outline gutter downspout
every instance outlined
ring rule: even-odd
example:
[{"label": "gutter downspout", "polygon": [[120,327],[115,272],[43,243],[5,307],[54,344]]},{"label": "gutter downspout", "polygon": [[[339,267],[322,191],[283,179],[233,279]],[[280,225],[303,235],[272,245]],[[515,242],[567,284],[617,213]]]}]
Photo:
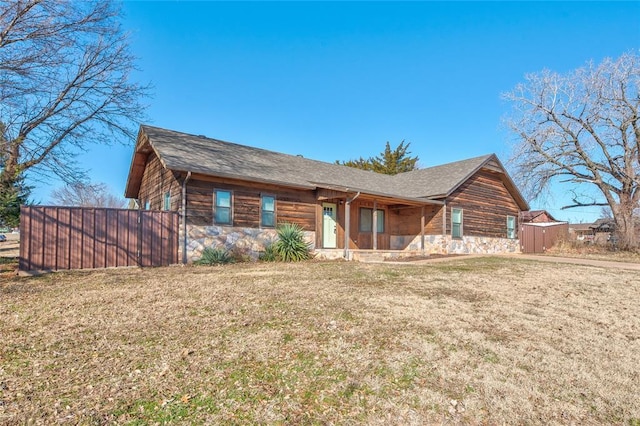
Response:
[{"label": "gutter downspout", "polygon": [[447,205],[445,200],[443,207],[443,222],[442,227],[443,243],[443,247],[444,254],[449,254],[449,244],[447,240],[447,231],[446,233],[447,225]]},{"label": "gutter downspout", "polygon": [[361,192],[359,190],[356,195],[349,200],[347,197],[345,204],[345,233],[344,258],[349,261],[349,245],[350,223],[350,204],[356,199],[360,196]]},{"label": "gutter downspout", "polygon": [[183,242],[182,259],[182,263],[184,266],[187,262],[187,243],[188,239],[187,235],[186,214],[186,183],[190,180],[191,176],[191,172],[189,171],[186,176],[182,184],[182,213],[183,235]]}]

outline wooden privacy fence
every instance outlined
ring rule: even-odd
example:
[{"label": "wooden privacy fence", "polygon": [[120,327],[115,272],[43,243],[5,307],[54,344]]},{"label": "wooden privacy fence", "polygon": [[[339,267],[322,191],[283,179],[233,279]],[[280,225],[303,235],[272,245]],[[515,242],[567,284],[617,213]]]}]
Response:
[{"label": "wooden privacy fence", "polygon": [[522,253],[543,253],[554,245],[559,239],[568,237],[568,223],[526,223],[521,225],[519,239]]},{"label": "wooden privacy fence", "polygon": [[178,263],[178,240],[179,218],[176,212],[96,208],[64,207],[22,206],[20,225],[20,254],[19,269],[23,271],[98,268],[129,266],[162,266]]}]

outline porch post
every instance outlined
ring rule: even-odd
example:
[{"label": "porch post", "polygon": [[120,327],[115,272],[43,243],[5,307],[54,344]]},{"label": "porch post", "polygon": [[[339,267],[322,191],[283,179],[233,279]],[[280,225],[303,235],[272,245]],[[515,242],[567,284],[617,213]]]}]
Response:
[{"label": "porch post", "polygon": [[442,228],[443,244],[446,252],[445,254],[449,253],[447,238],[446,228],[447,224],[447,207],[446,202],[445,200],[443,207],[442,205],[443,211],[443,219]]},{"label": "porch post", "polygon": [[421,209],[421,248],[422,254],[424,254],[425,246],[425,230],[424,232],[425,224],[425,209],[424,204]]},{"label": "porch post", "polygon": [[360,196],[360,191],[358,191],[354,197],[349,200],[348,195],[345,199],[345,237],[344,256],[346,260],[349,260],[349,246],[350,224],[350,205],[354,200]]},{"label": "porch post", "polygon": [[188,171],[182,183],[182,216],[183,236],[182,259],[182,264],[186,264],[188,259],[187,256],[187,247],[188,243],[187,226],[186,220],[187,218],[187,202],[186,198],[187,196],[187,192],[186,187],[187,183],[191,177],[191,171]]},{"label": "porch post", "polygon": [[349,245],[350,223],[350,202],[347,197],[345,204],[345,216],[344,239],[344,256],[346,260],[349,260]]},{"label": "porch post", "polygon": [[447,208],[446,204],[442,206],[443,210],[443,217],[442,230],[442,234],[445,238],[446,236],[446,230],[447,212]]},{"label": "porch post", "polygon": [[374,198],[373,206],[372,219],[372,225],[373,237],[372,247],[374,251],[377,250],[377,202]]}]

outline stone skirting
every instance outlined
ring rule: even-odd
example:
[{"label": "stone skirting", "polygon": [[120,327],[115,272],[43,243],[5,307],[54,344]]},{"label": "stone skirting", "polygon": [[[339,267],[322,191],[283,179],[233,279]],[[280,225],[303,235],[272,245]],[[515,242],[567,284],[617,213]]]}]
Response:
[{"label": "stone skirting", "polygon": [[[238,254],[247,256],[253,260],[257,260],[260,252],[264,251],[265,247],[277,239],[276,229],[268,229],[214,226],[197,226],[189,225],[187,229],[187,256],[188,262],[192,262],[200,258],[203,250],[208,247],[232,250]],[[435,235],[424,235],[424,254],[485,254],[516,253],[520,251],[519,240],[515,239],[480,237],[465,236],[461,239],[453,239],[449,236]],[[390,250],[409,255],[423,253],[421,249],[421,236],[390,236]],[[317,249],[318,258],[335,259],[343,257],[343,250],[327,250]],[[314,250],[315,232],[311,231],[305,231],[305,240],[311,243],[311,249]],[[183,237],[181,228],[180,243],[180,259],[182,254]]]},{"label": "stone skirting", "polygon": [[[260,252],[264,251],[266,246],[273,242],[277,239],[277,233],[275,229],[246,228],[238,227],[208,226],[199,226],[187,225],[187,258],[190,263],[200,258],[203,250],[208,247],[215,248],[223,248],[227,250],[231,250],[241,255],[245,255],[249,257],[253,260],[257,260]],[[311,243],[312,251],[314,247],[315,237],[315,232],[311,231],[305,231],[305,240]],[[181,229],[180,244],[181,248],[183,244],[183,236]]]},{"label": "stone skirting", "polygon": [[[486,237],[465,236],[461,239],[452,239],[451,236],[433,235],[425,235],[424,251],[428,254],[487,254],[520,253],[519,239],[514,239]],[[417,251],[421,250],[421,235],[416,236],[391,236],[391,249],[407,251]]]}]

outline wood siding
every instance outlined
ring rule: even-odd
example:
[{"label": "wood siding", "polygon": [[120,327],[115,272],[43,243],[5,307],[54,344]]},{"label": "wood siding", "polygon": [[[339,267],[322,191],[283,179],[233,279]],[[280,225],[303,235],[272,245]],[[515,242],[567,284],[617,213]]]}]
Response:
[{"label": "wood siding", "polygon": [[256,228],[260,227],[260,210],[261,194],[275,196],[276,202],[276,223],[288,222],[298,224],[306,231],[316,231],[316,201],[314,191],[297,190],[280,187],[273,185],[252,183],[228,179],[199,176],[188,181],[187,186],[187,223],[191,225],[206,226],[214,225],[213,220],[213,193],[215,189],[232,191],[232,218],[233,226],[241,227]]},{"label": "wood siding", "polygon": [[[422,207],[401,206],[397,204],[391,205],[378,201],[376,209],[385,211],[385,231],[377,236],[378,242],[377,249],[382,250],[390,250],[390,241],[392,236],[420,235],[421,217]],[[373,232],[360,232],[360,207],[373,209],[373,200],[356,200],[351,204],[350,213],[350,232],[349,245],[350,249],[373,249]],[[316,227],[319,231],[316,235],[316,247],[322,247],[322,202],[332,203],[337,206],[336,222],[337,248],[344,249],[345,215],[345,198],[327,199],[323,197],[317,204],[317,220]],[[425,210],[425,234],[442,235],[442,225],[443,207],[435,205],[426,205]]]},{"label": "wood siding", "polygon": [[149,201],[150,206],[150,210],[163,210],[164,194],[169,190],[171,198],[171,211],[178,211],[181,206],[181,185],[176,174],[170,170],[166,170],[155,153],[150,153],[148,157],[143,175],[138,198],[140,202],[140,207],[144,209],[146,202]]},{"label": "wood siding", "polygon": [[[373,232],[360,232],[360,209],[363,208],[373,209],[374,205],[373,201],[365,200],[367,201],[356,200],[351,204],[350,219],[350,239],[353,244],[350,248],[369,249],[373,249]],[[377,250],[388,250],[390,246],[389,219],[389,214],[387,206],[377,203],[377,210],[384,210],[384,232],[377,234]]]},{"label": "wood siding", "polygon": [[[392,235],[420,235],[422,207],[400,207],[395,209],[389,208],[390,230]],[[443,210],[442,206],[432,205],[428,205],[424,207],[425,225],[424,231],[426,235],[442,235],[442,230]]]},{"label": "wood siding", "polygon": [[451,235],[451,208],[463,208],[463,236],[473,236],[503,238],[507,238],[507,226],[506,221],[508,215],[516,217],[516,228],[520,211],[519,207],[503,183],[500,175],[488,170],[482,169],[460,186],[447,200],[447,221],[446,226],[447,234]]}]

